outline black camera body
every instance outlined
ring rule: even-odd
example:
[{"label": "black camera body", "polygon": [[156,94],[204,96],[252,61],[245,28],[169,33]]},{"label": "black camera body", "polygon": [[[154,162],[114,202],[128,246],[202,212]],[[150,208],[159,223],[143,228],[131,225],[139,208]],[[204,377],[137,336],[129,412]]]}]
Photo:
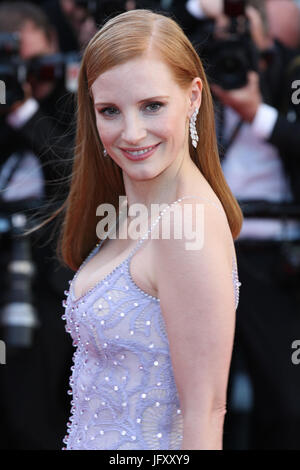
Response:
[{"label": "black camera body", "polygon": [[246,85],[248,80],[247,75],[250,70],[257,71],[257,51],[248,34],[231,34],[226,40],[212,39],[205,46],[201,53],[204,58],[209,58],[209,67],[206,72],[210,81],[220,86],[225,90],[236,89],[240,88]]},{"label": "black camera body", "polygon": [[201,31],[202,44],[196,48],[202,60],[209,65],[206,70],[209,80],[227,90],[241,88],[247,84],[247,75],[250,70],[258,71],[258,60],[259,54],[251,36],[249,21],[245,14],[246,0],[224,0],[224,12],[229,20],[229,26],[223,31],[218,30],[214,21],[209,19],[203,20],[199,30]]}]

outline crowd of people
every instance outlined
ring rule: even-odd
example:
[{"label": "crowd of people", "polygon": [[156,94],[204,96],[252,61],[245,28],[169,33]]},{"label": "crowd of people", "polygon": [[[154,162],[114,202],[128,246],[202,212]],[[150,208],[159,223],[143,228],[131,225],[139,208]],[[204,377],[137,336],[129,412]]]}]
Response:
[{"label": "crowd of people", "polygon": [[[299,332],[299,308],[300,261],[297,257],[300,244],[300,210],[289,211],[290,207],[300,205],[300,162],[299,158],[300,120],[299,106],[292,101],[293,85],[300,75],[300,4],[291,0],[247,0],[241,28],[222,1],[214,0],[130,0],[102,1],[97,9],[91,9],[89,3],[72,0],[46,0],[42,2],[0,2],[0,66],[11,66],[13,77],[7,90],[7,104],[0,107],[0,132],[1,140],[0,169],[1,204],[3,211],[8,203],[34,200],[40,203],[40,213],[48,213],[64,200],[69,186],[75,143],[76,90],[70,86],[70,53],[79,62],[85,48],[100,26],[109,18],[118,13],[141,8],[162,12],[176,20],[196,47],[206,69],[214,99],[216,127],[222,168],[230,189],[245,210],[243,227],[236,244],[239,277],[242,284],[237,315],[235,339],[228,391],[228,406],[225,420],[224,449],[300,449],[298,433],[300,421],[300,376],[298,368],[291,360],[293,342]],[[1,449],[60,449],[70,406],[67,393],[73,347],[62,322],[62,300],[72,274],[70,269],[58,263],[55,253],[57,234],[54,226],[49,225],[31,236],[32,259],[37,269],[32,284],[32,292],[40,323],[30,348],[7,348],[7,366],[1,366],[0,408],[1,412],[0,443]],[[1,235],[1,257],[3,294],[0,299],[2,307],[7,300],[5,293],[10,288],[7,270],[11,255],[11,233]],[[43,75],[43,58],[54,57],[50,64],[57,73]],[[24,78],[19,76],[20,63],[31,72]],[[14,54],[4,45],[16,40]]]}]

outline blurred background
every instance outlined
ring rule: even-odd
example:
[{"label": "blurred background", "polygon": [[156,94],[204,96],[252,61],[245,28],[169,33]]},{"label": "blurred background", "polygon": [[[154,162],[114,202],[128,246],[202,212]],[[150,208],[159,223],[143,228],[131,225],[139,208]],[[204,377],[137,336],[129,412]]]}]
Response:
[{"label": "blurred background", "polygon": [[67,195],[74,147],[77,76],[82,53],[89,40],[107,18],[131,9],[146,8],[169,15],[181,25],[202,59],[210,84],[215,106],[215,119],[221,163],[226,178],[244,213],[244,224],[236,245],[241,286],[233,354],[228,387],[228,406],[225,419],[224,449],[300,449],[300,311],[300,1],[286,0],[91,0],[47,0],[36,2],[0,2],[0,78],[6,85],[5,100],[0,96],[0,263],[1,267],[0,316],[0,337],[7,347],[0,350],[0,449],[61,449],[72,402],[68,392],[74,348],[61,316],[64,312],[62,301],[74,273],[58,263],[55,253],[58,229],[61,222],[60,218],[26,238],[18,237],[21,232],[61,205]]}]

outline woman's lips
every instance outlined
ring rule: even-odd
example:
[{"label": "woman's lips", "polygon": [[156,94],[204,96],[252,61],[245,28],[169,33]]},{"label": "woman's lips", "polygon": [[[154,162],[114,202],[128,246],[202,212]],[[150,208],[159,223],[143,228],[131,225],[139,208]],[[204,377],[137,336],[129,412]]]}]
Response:
[{"label": "woman's lips", "polygon": [[121,149],[124,155],[129,159],[133,161],[140,161],[145,159],[151,156],[156,150],[160,143],[152,147],[151,150],[150,150],[139,155],[134,155],[123,149]]}]

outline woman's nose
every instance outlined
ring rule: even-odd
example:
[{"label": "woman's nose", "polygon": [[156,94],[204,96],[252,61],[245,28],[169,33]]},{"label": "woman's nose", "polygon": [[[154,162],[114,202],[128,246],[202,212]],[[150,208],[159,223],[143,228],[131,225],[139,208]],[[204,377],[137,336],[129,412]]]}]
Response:
[{"label": "woman's nose", "polygon": [[132,117],[124,121],[124,125],[122,133],[122,140],[128,144],[136,145],[135,144],[140,142],[145,138],[147,134],[144,123],[142,120],[136,117]]}]

